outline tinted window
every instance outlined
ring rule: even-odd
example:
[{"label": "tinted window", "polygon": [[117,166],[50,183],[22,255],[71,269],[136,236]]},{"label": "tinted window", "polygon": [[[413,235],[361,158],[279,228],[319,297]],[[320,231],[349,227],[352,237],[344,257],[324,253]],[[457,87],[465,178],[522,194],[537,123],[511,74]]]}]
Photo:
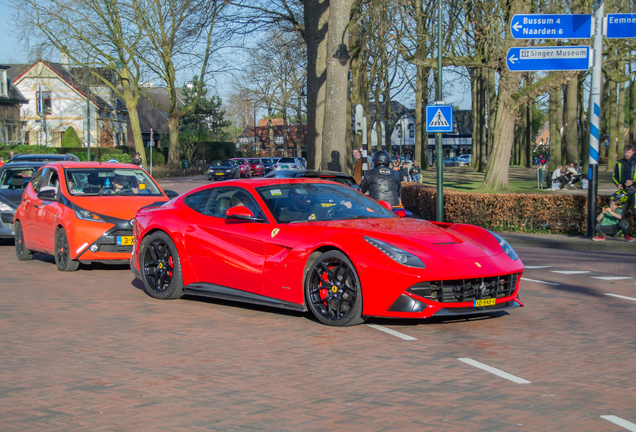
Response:
[{"label": "tinted window", "polygon": [[307,222],[358,219],[392,218],[397,216],[375,201],[347,186],[330,184],[281,184],[256,188],[257,190],[278,223]]},{"label": "tinted window", "polygon": [[227,210],[232,207],[239,206],[244,206],[251,210],[255,217],[264,217],[260,208],[252,196],[248,192],[243,189],[234,187],[215,187],[189,195],[184,198],[184,204],[196,211],[202,214],[215,217],[225,218]]},{"label": "tinted window", "polygon": [[153,181],[143,169],[121,168],[105,168],[74,168],[65,170],[66,175],[67,187],[71,195],[133,196],[133,195],[156,196],[163,196],[163,195]]},{"label": "tinted window", "polygon": [[26,167],[7,167],[0,172],[0,189],[24,189],[32,179],[36,173],[38,168],[36,167]]},{"label": "tinted window", "polygon": [[259,159],[248,159],[248,162],[253,165],[256,165],[261,163]]},{"label": "tinted window", "polygon": [[268,158],[263,158],[261,159],[262,163],[267,164],[273,163],[272,162],[272,160]]},{"label": "tinted window", "polygon": [[33,177],[31,181],[32,186],[34,191],[38,194],[42,181],[43,177],[42,179],[43,171],[45,170],[39,170]]},{"label": "tinted window", "polygon": [[280,163],[295,163],[298,161],[294,158],[282,158],[277,162]]},{"label": "tinted window", "polygon": [[211,167],[224,166],[234,166],[234,162],[230,160],[214,160],[210,165]]}]

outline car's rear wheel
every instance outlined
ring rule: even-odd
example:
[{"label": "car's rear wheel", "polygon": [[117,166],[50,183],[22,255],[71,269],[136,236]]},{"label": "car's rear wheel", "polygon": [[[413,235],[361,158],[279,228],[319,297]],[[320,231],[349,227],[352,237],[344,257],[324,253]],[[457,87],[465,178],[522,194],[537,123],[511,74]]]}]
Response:
[{"label": "car's rear wheel", "polygon": [[311,263],[305,277],[305,297],[309,308],[321,323],[332,326],[350,326],[363,323],[365,319],[362,315],[362,294],[359,277],[355,268],[349,259],[342,252],[333,250],[322,254],[314,254],[310,257]]},{"label": "car's rear wheel", "polygon": [[74,271],[78,269],[79,265],[79,261],[72,260],[70,254],[70,249],[68,239],[64,229],[62,228],[58,228],[55,234],[55,261],[59,271]]},{"label": "car's rear wheel", "polygon": [[15,244],[15,249],[18,260],[22,261],[31,260],[33,257],[33,253],[29,250],[26,247],[23,230],[19,221],[16,221],[14,226]]},{"label": "car's rear wheel", "polygon": [[182,273],[179,256],[175,245],[171,238],[164,231],[156,231],[142,240],[139,253],[140,265],[142,280],[144,284],[145,290],[151,297],[158,299],[175,299],[181,297],[182,293],[183,283]]}]

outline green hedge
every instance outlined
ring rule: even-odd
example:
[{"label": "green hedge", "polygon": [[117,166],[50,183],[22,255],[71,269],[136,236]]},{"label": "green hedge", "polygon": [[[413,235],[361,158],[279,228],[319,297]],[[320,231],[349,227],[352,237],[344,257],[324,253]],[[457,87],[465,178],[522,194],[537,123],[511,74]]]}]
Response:
[{"label": "green hedge", "polygon": [[[152,160],[153,166],[165,165],[167,157],[167,147],[164,155],[164,148],[158,148],[154,147],[152,154]],[[145,148],[146,160],[149,161],[150,157],[150,148]]]},{"label": "green hedge", "polygon": [[99,160],[103,162],[113,159],[117,160],[118,162],[127,163],[131,163],[132,159],[131,155],[127,154],[104,153],[106,154],[102,154]]},{"label": "green hedge", "polygon": [[53,154],[57,153],[55,148],[45,146],[29,145],[0,145],[0,157],[8,160],[10,151],[13,150],[15,154]]},{"label": "green hedge", "polygon": [[[444,222],[467,223],[498,231],[529,232],[544,232],[566,234],[583,234],[587,228],[587,195],[537,194],[497,194],[464,192],[444,190]],[[436,220],[436,188],[410,183],[403,183],[402,200],[404,207],[425,219]],[[608,202],[608,196],[598,196],[597,206],[600,211]],[[630,213],[627,218],[633,235],[634,231],[634,216]]]},{"label": "green hedge", "polygon": [[208,161],[227,159],[237,157],[236,147],[234,143],[228,142],[200,142],[198,145],[197,155],[199,159],[204,159]]}]

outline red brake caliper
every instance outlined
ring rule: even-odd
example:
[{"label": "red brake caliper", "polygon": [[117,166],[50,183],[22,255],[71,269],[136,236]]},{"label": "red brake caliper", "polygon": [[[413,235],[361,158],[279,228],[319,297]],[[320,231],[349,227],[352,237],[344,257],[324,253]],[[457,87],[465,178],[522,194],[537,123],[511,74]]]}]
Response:
[{"label": "red brake caliper", "polygon": [[[324,288],[322,288],[319,293],[322,300],[326,299],[328,295],[329,291],[328,289]],[[321,285],[324,286],[328,283],[327,274],[328,273],[324,272],[321,276]]]},{"label": "red brake caliper", "polygon": [[[171,255],[168,260],[168,265],[169,263],[170,268],[174,268],[173,261],[173,259]],[[172,277],[173,275],[172,271],[170,269],[168,272],[169,277]]]}]

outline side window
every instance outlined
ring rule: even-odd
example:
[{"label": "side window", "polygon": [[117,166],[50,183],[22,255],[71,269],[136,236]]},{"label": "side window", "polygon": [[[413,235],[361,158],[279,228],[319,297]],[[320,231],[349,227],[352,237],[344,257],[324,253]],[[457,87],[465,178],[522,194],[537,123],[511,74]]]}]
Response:
[{"label": "side window", "polygon": [[53,169],[49,169],[50,173],[50,174],[46,180],[45,178],[44,186],[55,188],[56,192],[59,191],[59,176],[57,170]]},{"label": "side window", "polygon": [[190,195],[184,199],[184,203],[189,207],[198,212],[213,217],[225,218],[228,209],[235,206],[244,206],[251,210],[254,216],[264,218],[263,213],[253,197],[246,191],[240,188],[232,187],[216,187]]},{"label": "side window", "polygon": [[46,167],[45,169],[39,170],[32,179],[31,183],[34,191],[37,194],[39,191],[43,180],[43,176],[49,171]]}]

